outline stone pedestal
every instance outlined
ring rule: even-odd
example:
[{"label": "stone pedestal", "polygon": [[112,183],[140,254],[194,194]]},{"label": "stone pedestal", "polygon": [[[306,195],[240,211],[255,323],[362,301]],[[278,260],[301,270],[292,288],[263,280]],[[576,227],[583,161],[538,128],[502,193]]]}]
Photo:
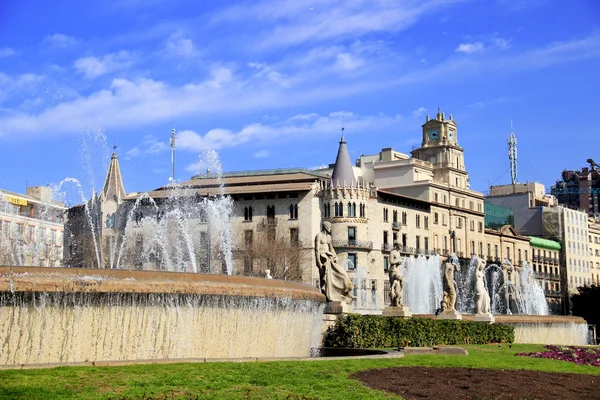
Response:
[{"label": "stone pedestal", "polygon": [[324,310],[324,314],[331,314],[336,315],[340,314],[344,312],[342,302],[338,301],[334,301],[336,302],[327,302]]},{"label": "stone pedestal", "polygon": [[439,313],[437,317],[439,319],[445,319],[458,320],[462,320],[462,317],[460,313],[457,312],[459,311],[453,310],[452,311],[442,312]]},{"label": "stone pedestal", "polygon": [[483,322],[494,323],[495,321],[495,319],[493,315],[489,313],[487,314],[475,314],[474,318],[472,319],[475,321]]},{"label": "stone pedestal", "polygon": [[408,306],[403,305],[401,306],[386,306],[382,312],[382,316],[391,316],[408,318],[412,316],[412,314],[409,310]]}]

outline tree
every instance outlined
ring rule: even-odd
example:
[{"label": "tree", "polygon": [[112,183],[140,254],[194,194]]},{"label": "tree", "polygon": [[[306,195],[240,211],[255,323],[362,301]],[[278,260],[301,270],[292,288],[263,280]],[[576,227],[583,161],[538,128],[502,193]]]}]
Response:
[{"label": "tree", "polygon": [[586,286],[577,287],[578,293],[571,297],[573,315],[576,315],[582,317],[590,324],[595,324],[598,330],[600,327],[600,307],[597,306],[600,304],[600,286],[596,285]]},{"label": "tree", "polygon": [[244,269],[239,271],[242,275],[264,277],[266,270],[270,270],[270,275],[275,279],[281,279],[297,281],[302,281],[308,274],[309,270],[303,270],[307,265],[311,265],[311,248],[307,248],[298,240],[297,231],[290,231],[289,236],[278,230],[273,226],[268,226],[263,232],[244,231],[238,239],[237,250],[234,255],[238,259],[243,259]]}]

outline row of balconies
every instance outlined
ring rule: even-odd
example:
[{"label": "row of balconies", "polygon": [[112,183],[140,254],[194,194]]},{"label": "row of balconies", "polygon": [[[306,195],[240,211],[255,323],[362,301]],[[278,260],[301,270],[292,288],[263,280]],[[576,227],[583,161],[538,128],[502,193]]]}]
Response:
[{"label": "row of balconies", "polygon": [[546,257],[537,255],[533,255],[532,260],[534,261],[532,262],[546,263],[555,265],[559,265],[559,259],[554,257]]},{"label": "row of balconies", "polygon": [[559,274],[549,273],[540,272],[536,272],[535,274],[538,279],[551,280],[561,281],[560,280],[560,276]]},{"label": "row of balconies", "polygon": [[561,292],[556,290],[546,289],[544,289],[544,293],[546,297],[561,297]]}]

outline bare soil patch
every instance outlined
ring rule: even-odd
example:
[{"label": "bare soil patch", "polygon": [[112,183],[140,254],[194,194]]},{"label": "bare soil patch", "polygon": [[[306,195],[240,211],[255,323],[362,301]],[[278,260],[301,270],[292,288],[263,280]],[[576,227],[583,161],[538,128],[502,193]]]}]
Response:
[{"label": "bare soil patch", "polygon": [[535,399],[588,400],[600,400],[600,375],[591,375],[518,370],[495,370],[464,368],[397,367],[384,369],[362,371],[351,375],[374,389],[384,390],[402,396],[405,400],[424,399],[437,399],[450,400],[461,399],[476,400],[524,399],[531,400]]}]

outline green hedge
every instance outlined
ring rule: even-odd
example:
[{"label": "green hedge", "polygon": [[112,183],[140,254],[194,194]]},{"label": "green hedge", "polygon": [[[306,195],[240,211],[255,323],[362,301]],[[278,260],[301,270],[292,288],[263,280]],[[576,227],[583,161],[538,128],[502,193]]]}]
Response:
[{"label": "green hedge", "polygon": [[453,345],[499,343],[512,343],[514,339],[514,328],[506,325],[457,320],[446,320],[422,318],[408,318],[388,317],[369,315],[349,314],[338,319],[335,325],[327,330],[323,343],[324,347],[355,348],[384,348],[407,347],[427,347],[437,345]]}]

